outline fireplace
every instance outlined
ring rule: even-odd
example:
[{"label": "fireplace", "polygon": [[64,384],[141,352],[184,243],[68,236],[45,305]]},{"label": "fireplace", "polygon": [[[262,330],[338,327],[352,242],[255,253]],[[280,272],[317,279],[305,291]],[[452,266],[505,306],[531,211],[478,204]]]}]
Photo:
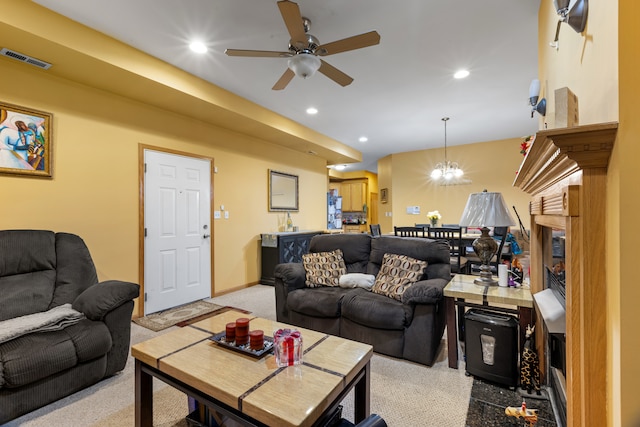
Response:
[{"label": "fireplace", "polygon": [[542,230],[542,259],[545,260],[543,269],[544,273],[544,289],[540,292],[534,294],[537,309],[542,319],[542,324],[538,328],[542,329],[541,334],[543,343],[540,347],[545,359],[541,366],[551,401],[555,410],[559,424],[563,427],[567,425],[566,357],[566,274],[565,251],[565,231],[561,229],[550,229],[545,226]]},{"label": "fireplace", "polygon": [[553,391],[559,419],[565,418],[567,427],[607,424],[607,409],[606,352],[607,344],[606,323],[607,278],[602,257],[605,252],[606,232],[605,224],[606,210],[607,167],[617,132],[617,123],[603,123],[556,129],[547,129],[537,132],[516,177],[514,185],[531,195],[529,210],[531,217],[530,248],[530,284],[535,299],[536,345],[544,384]]}]

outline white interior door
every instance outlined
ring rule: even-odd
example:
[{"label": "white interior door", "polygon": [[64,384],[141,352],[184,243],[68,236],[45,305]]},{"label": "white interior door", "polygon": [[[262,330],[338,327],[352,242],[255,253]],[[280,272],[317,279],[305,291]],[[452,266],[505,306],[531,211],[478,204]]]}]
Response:
[{"label": "white interior door", "polygon": [[211,161],[149,150],[144,150],[145,173],[144,180],[144,216],[145,230],[144,251],[144,267],[145,315],[205,298],[211,296],[211,202],[210,198],[211,190]]}]

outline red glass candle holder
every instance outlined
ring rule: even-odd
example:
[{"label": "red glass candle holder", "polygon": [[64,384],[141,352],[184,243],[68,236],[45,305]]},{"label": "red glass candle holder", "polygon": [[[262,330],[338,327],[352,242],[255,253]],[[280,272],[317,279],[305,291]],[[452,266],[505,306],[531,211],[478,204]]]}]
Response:
[{"label": "red glass candle holder", "polygon": [[227,342],[231,342],[235,341],[236,323],[234,322],[230,322],[232,323],[227,323],[226,326],[225,330],[226,332],[225,337],[225,341]]},{"label": "red glass candle holder", "polygon": [[249,332],[249,336],[250,348],[253,350],[262,350],[264,347],[264,332],[261,330],[254,330]]},{"label": "red glass candle holder", "polygon": [[238,346],[242,345],[246,345],[249,341],[249,318],[236,318],[235,342]]}]

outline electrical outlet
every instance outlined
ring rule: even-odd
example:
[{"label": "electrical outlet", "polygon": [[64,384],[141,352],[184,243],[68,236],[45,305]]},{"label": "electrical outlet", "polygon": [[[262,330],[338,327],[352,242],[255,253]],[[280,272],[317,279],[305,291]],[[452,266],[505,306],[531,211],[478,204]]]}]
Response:
[{"label": "electrical outlet", "polygon": [[214,219],[220,219],[221,217],[221,212],[219,211],[214,211]]},{"label": "electrical outlet", "polygon": [[229,211],[225,211],[224,213],[224,217],[225,219],[229,219]]}]

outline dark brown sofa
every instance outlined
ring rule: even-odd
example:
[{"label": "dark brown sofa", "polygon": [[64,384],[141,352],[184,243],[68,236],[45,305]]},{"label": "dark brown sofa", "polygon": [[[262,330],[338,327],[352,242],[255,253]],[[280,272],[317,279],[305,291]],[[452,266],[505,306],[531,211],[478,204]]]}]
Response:
[{"label": "dark brown sofa", "polygon": [[445,242],[421,238],[406,238],[391,236],[372,237],[366,234],[341,234],[337,235],[318,235],[311,239],[309,252],[327,252],[341,248],[348,273],[363,273],[376,275],[379,271],[385,253],[405,255],[428,262],[425,277],[408,288],[404,293],[401,301],[360,288],[324,287],[305,287],[305,271],[302,263],[278,264],[275,269],[275,285],[277,320],[283,322],[370,344],[376,352],[428,365],[433,363],[442,339],[445,325],[445,314],[442,290],[450,280],[451,274],[449,247]]},{"label": "dark brown sofa", "polygon": [[[140,292],[137,284],[113,280],[98,283],[96,270],[87,247],[81,238],[73,234],[34,230],[0,230],[0,321],[4,326],[3,341],[0,345],[0,424],[76,392],[122,370],[126,364],[130,341],[131,316],[134,304],[133,300]],[[35,313],[40,317],[54,308],[67,304],[78,313],[74,323],[57,330],[25,333],[33,329],[10,328],[6,326]]]}]

